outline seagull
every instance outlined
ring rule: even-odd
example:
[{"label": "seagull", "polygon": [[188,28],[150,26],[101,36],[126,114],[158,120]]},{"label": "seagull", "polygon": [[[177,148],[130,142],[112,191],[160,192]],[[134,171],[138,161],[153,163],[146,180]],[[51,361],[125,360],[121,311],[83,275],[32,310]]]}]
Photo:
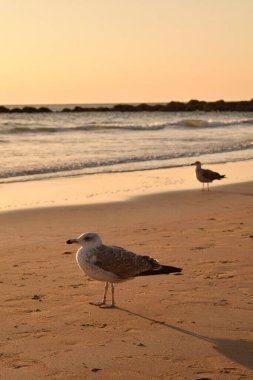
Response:
[{"label": "seagull", "polygon": [[190,165],[196,165],[196,176],[199,181],[203,183],[203,187],[202,191],[204,191],[204,184],[207,183],[207,188],[209,192],[209,183],[213,181],[214,180],[218,180],[222,179],[226,177],[225,175],[220,175],[219,173],[212,171],[208,169],[202,169],[201,167],[201,163],[198,161],[195,162]]},{"label": "seagull", "polygon": [[[171,266],[162,265],[154,259],[148,256],[142,256],[120,247],[104,245],[98,233],[90,232],[81,234],[78,238],[66,240],[66,244],[73,244],[75,243],[81,245],[76,254],[76,259],[80,269],[92,279],[105,282],[104,295],[102,301],[94,302],[89,302],[92,304],[103,308],[114,307],[115,305],[114,290],[114,283],[118,283],[132,279],[137,276],[143,276],[165,274],[180,272],[183,269]],[[112,300],[111,304],[107,304],[106,300],[109,283],[110,283],[111,289]]]}]

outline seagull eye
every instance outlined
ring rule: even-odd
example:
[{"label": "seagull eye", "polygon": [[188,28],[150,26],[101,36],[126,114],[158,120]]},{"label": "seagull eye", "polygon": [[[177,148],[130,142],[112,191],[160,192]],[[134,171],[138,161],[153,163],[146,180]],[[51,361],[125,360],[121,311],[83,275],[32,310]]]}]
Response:
[{"label": "seagull eye", "polygon": [[92,237],[91,236],[87,236],[83,239],[86,241],[92,240]]}]

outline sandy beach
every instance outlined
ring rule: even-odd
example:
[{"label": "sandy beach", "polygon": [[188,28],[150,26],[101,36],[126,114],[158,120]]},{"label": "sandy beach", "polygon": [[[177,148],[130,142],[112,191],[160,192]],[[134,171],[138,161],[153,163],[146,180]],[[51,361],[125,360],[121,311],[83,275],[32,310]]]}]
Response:
[{"label": "sandy beach", "polygon": [[194,0],[172,1],[51,1],[0,1],[1,25],[0,124],[0,380],[253,380],[253,59],[252,48],[253,22],[253,0],[232,1]]},{"label": "sandy beach", "polygon": [[[0,378],[4,380],[64,379],[153,380],[159,379],[226,380],[251,379],[253,375],[252,285],[253,219],[253,200],[252,161],[241,165],[247,168],[243,175],[239,168],[234,184],[231,178],[235,166],[215,165],[216,169],[227,174],[228,178],[224,185],[212,184],[210,192],[200,192],[201,186],[195,179],[192,168],[177,169],[178,176],[164,170],[90,177],[55,181],[51,187],[46,186],[46,181],[18,184],[8,184],[1,187],[2,200],[0,217],[1,263],[1,338],[0,355],[1,367]],[[65,241],[87,231],[97,231],[106,244],[122,246],[137,253],[154,257],[162,263],[183,268],[183,274],[137,278],[116,286],[116,309],[100,309],[88,303],[102,297],[104,284],[90,280],[81,273],[75,261],[76,246],[66,246]],[[85,185],[80,192],[80,180]]]},{"label": "sandy beach", "polygon": [[[196,180],[195,173],[195,167],[191,166],[178,167],[165,169],[105,174],[87,175],[81,176],[76,174],[71,177],[62,177],[51,179],[29,181],[0,184],[0,212],[49,207],[56,206],[88,205],[93,204],[123,201],[146,195],[193,189],[198,190],[202,189],[202,184]],[[221,185],[229,185],[253,181],[253,160],[247,160],[238,162],[210,165],[209,163],[208,168],[226,175],[226,179],[219,181],[214,181],[210,186],[211,190],[216,188]]]}]

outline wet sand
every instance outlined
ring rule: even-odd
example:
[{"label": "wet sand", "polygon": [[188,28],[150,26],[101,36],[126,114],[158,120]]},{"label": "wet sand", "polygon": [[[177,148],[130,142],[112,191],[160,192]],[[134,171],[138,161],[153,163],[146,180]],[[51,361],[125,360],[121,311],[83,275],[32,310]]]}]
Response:
[{"label": "wet sand", "polygon": [[[28,209],[58,206],[81,205],[94,204],[104,202],[106,203],[132,199],[133,197],[151,194],[163,193],[171,191],[182,191],[192,189],[202,189],[202,184],[196,180],[195,171],[195,166],[187,166],[185,167],[120,173],[88,175],[66,177],[14,183],[0,184],[0,212],[24,209]],[[211,190],[220,186],[253,181],[253,160],[230,163],[210,165],[204,165],[202,166],[226,175],[226,178],[219,181],[214,181],[210,186]]]},{"label": "wet sand", "polygon": [[[218,187],[214,185],[209,193],[200,191],[201,185],[193,190],[162,193],[139,197],[124,201],[76,206],[45,207],[0,213],[1,267],[0,289],[1,295],[1,344],[0,349],[1,379],[32,379],[110,379],[114,380],[199,379],[226,380],[250,379],[253,375],[252,284],[253,244],[253,182]],[[150,255],[166,264],[183,267],[183,275],[156,276],[139,278],[116,285],[116,309],[100,309],[88,303],[102,297],[104,284],[90,280],[81,273],[75,261],[75,246],[66,246],[64,241],[86,231],[98,231],[105,243],[121,246],[141,254]]]}]

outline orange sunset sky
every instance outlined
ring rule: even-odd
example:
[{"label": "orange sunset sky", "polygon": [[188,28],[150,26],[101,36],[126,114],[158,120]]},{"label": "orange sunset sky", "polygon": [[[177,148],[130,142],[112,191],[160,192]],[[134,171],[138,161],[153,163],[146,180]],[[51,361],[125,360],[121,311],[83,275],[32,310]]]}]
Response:
[{"label": "orange sunset sky", "polygon": [[0,0],[0,43],[1,49],[0,72],[0,104],[96,103],[127,102],[165,102],[173,100],[187,101],[191,99],[218,100],[245,100],[253,98],[253,0],[6,0]]}]

